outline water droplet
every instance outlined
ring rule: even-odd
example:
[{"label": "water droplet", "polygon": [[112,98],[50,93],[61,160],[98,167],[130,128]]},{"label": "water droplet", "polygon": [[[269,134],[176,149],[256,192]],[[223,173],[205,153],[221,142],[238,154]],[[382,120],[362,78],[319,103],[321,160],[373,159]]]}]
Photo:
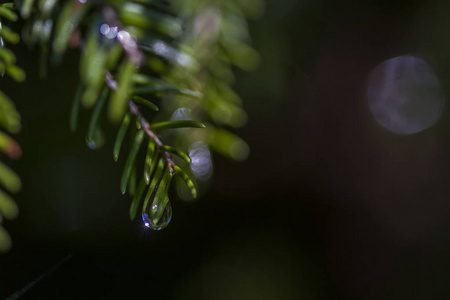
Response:
[{"label": "water droplet", "polygon": [[156,222],[152,222],[147,214],[142,214],[142,218],[144,222],[144,225],[149,228],[155,230],[160,230],[164,228],[170,223],[172,216],[172,209],[171,204],[172,203],[168,202],[165,208],[165,210],[160,219]]},{"label": "water droplet", "polygon": [[90,141],[86,135],[86,143],[88,147],[92,150],[95,150],[100,148],[104,145],[105,141],[105,137],[103,132],[99,127],[95,132],[93,137]]},{"label": "water droplet", "polygon": [[[171,173],[169,172],[167,164],[165,164],[157,183],[154,187],[149,199],[143,212],[142,217],[145,226],[154,230],[159,230],[165,228],[169,223],[171,219],[172,213],[171,206],[168,195],[168,191],[172,177]],[[164,186],[161,186],[161,181]]]}]

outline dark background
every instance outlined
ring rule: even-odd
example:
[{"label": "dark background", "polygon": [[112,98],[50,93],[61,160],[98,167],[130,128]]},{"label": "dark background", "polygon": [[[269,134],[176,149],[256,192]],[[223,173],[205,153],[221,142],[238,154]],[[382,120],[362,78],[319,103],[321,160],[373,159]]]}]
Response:
[{"label": "dark background", "polygon": [[23,179],[24,190],[16,197],[21,211],[19,219],[5,224],[14,241],[13,250],[0,257],[0,299],[13,294],[70,254],[72,258],[25,293],[24,299],[281,299],[450,299],[450,219],[449,188],[450,118],[447,104],[439,122],[430,129],[408,136],[394,134],[378,126],[369,111],[364,88],[369,73],[380,62],[404,54],[417,53],[426,58],[438,75],[447,99],[449,94],[450,40],[450,19],[447,1],[415,1],[267,0],[266,16],[250,23],[254,44],[262,56],[262,66],[253,73],[238,72],[237,91],[243,98],[250,117],[248,125],[237,133],[250,143],[251,155],[245,163],[234,163],[215,154],[215,174],[211,190],[195,203],[172,199],[173,217],[170,226],[159,232],[145,230],[140,221],[130,222],[128,217],[129,199],[120,195],[119,184],[123,162],[114,163],[112,159],[113,128],[108,134],[104,149],[92,151],[87,148],[84,137],[89,115],[85,111],[80,121],[82,128],[73,135],[68,129],[69,110],[77,82],[78,54],[70,52],[61,68],[51,70],[47,80],[38,80],[36,55],[19,48],[18,64],[27,70],[28,80],[22,85],[3,78],[0,84],[3,91],[15,100],[22,115],[23,131],[17,136],[25,155],[13,166]]}]

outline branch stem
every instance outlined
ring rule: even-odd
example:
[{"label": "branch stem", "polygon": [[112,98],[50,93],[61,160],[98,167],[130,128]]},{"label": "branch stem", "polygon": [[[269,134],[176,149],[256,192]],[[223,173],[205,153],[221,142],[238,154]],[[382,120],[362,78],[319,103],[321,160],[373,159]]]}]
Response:
[{"label": "branch stem", "polygon": [[[172,174],[176,174],[175,168],[175,164],[172,159],[172,155],[168,152],[163,149],[164,145],[157,134],[151,129],[151,125],[149,123],[141,113],[137,105],[130,99],[128,103],[129,110],[137,119],[140,118],[142,128],[147,135],[149,139],[154,139],[155,143],[157,149],[165,159],[170,169]],[[107,71],[105,80],[108,87],[112,90],[117,90],[117,83],[111,73]]]},{"label": "branch stem", "polygon": [[142,65],[144,58],[144,54],[139,48],[136,42],[128,31],[124,27],[120,21],[115,11],[111,6],[102,4],[100,9],[104,19],[109,26],[117,27],[118,32],[116,37],[118,41],[121,45],[129,60],[133,62],[138,66]]}]

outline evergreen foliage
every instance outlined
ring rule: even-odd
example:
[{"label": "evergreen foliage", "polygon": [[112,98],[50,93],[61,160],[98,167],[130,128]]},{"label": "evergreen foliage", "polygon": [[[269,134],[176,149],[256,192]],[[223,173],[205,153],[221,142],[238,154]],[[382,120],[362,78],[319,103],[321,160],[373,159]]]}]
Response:
[{"label": "evergreen foliage", "polygon": [[[249,151],[247,144],[225,127],[238,128],[245,124],[247,117],[240,98],[232,89],[234,81],[233,67],[251,71],[258,63],[258,55],[251,46],[246,18],[259,15],[264,4],[259,0],[246,1],[230,0],[131,0],[19,0],[0,4],[0,72],[20,81],[25,80],[25,73],[15,65],[15,54],[6,48],[6,43],[19,43],[19,35],[5,25],[23,18],[22,39],[29,48],[39,53],[41,77],[45,77],[48,65],[60,65],[68,48],[81,49],[79,67],[80,81],[73,101],[69,128],[75,132],[80,108],[90,110],[91,116],[86,137],[87,144],[92,150],[101,147],[105,139],[102,126],[120,124],[113,150],[113,160],[123,159],[125,164],[120,184],[122,195],[127,191],[131,195],[130,219],[134,219],[140,210],[144,226],[157,230],[164,228],[171,220],[172,212],[169,196],[169,188],[174,178],[180,178],[176,182],[178,194],[183,198],[198,196],[198,186],[206,186],[212,171],[210,148],[234,160],[245,160]],[[20,128],[20,118],[9,98],[0,92],[0,123],[7,132],[16,133]],[[8,192],[17,192],[20,188],[20,181],[17,175],[2,163],[0,169],[0,181]],[[0,192],[0,213],[7,219],[12,219],[18,215],[17,205],[6,193]],[[21,150],[17,143],[5,133],[0,133],[0,149],[11,158],[19,158]],[[0,252],[10,248],[11,242],[7,232],[0,226]],[[126,136],[130,139],[128,150],[123,150]],[[101,122],[104,116],[108,119],[108,123]]]},{"label": "evergreen foliage", "polygon": [[[0,74],[2,77],[6,74],[10,76],[15,80],[20,82],[25,79],[25,72],[15,65],[16,58],[13,52],[7,48],[7,43],[15,44],[19,42],[19,35],[5,25],[5,21],[14,22],[19,18],[13,10],[13,3],[4,3],[0,5]],[[16,218],[18,214],[18,206],[8,193],[0,190],[0,253],[9,250],[11,246],[11,240],[7,232],[1,225],[4,218],[8,220]],[[0,90],[0,126],[9,133],[17,133],[20,129],[20,115],[16,110],[14,104],[9,97]],[[9,193],[15,193],[19,191],[21,187],[21,182],[18,175],[2,162],[0,162],[0,182]],[[0,149],[8,158],[15,159],[19,158],[21,154],[21,149],[17,142],[6,133],[0,130]]]}]

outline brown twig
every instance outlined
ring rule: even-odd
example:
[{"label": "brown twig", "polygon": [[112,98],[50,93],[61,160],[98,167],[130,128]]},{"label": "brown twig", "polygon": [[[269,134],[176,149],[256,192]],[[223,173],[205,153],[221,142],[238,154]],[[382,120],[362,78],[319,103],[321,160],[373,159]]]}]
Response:
[{"label": "brown twig", "polygon": [[[115,11],[111,6],[101,4],[101,10],[103,17],[109,26],[117,26],[118,30],[117,37],[118,42],[120,43],[129,60],[139,66],[143,63],[144,55],[138,47],[137,43],[125,29],[119,20]],[[140,118],[141,126],[150,139],[154,140],[157,148],[166,161],[172,173],[175,174],[175,163],[173,162],[171,154],[164,150],[163,149],[164,144],[162,143],[157,134],[152,131],[150,125],[140,112],[135,103],[130,100],[129,103],[129,109],[131,113]],[[117,83],[111,73],[107,71],[106,74],[106,83],[110,89],[115,90],[117,89]]]},{"label": "brown twig", "polygon": [[[163,149],[164,145],[157,134],[151,129],[151,125],[149,123],[141,113],[137,105],[131,100],[130,100],[128,104],[129,110],[133,115],[140,118],[141,126],[149,138],[154,140],[157,149],[165,159],[169,167],[172,174],[175,174],[175,164],[172,159],[172,155],[168,152]],[[117,83],[111,73],[107,71],[105,80],[108,87],[112,90],[117,90]]]}]

